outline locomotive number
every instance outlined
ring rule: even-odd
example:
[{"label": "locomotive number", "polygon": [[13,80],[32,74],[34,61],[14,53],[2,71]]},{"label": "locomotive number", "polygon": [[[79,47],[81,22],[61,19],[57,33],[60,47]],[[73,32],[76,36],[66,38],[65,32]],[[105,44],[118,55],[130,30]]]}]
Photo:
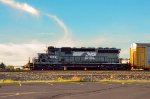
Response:
[{"label": "locomotive number", "polygon": [[48,56],[52,59],[57,59],[57,56]]}]

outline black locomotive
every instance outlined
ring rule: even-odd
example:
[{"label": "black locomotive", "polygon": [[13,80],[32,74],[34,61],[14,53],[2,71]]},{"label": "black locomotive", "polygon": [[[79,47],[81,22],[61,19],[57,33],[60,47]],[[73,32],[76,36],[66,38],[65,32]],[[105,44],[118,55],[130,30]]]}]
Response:
[{"label": "black locomotive", "polygon": [[56,48],[52,46],[50,46],[49,48],[48,46],[46,53],[38,53],[38,57],[37,58],[33,58],[33,63],[31,64],[30,62],[30,68],[33,70],[125,70],[129,69],[129,67],[128,63],[121,63],[119,57],[120,49],[114,48],[84,48],[86,47],[76,48],[66,47]]}]

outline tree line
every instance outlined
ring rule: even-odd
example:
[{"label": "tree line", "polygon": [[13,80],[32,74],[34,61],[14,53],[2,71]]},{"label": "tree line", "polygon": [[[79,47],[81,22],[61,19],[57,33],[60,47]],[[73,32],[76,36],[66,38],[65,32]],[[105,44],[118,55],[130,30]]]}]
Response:
[{"label": "tree line", "polygon": [[8,65],[5,65],[2,61],[0,64],[0,71],[20,71],[22,69],[18,68],[15,69],[14,66],[10,65],[6,66]]}]

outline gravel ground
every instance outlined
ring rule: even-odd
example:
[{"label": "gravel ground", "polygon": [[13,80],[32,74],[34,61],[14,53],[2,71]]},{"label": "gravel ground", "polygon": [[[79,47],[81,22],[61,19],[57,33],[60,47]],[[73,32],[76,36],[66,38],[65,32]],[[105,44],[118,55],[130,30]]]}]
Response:
[{"label": "gravel ground", "polygon": [[0,80],[10,79],[13,80],[19,80],[23,81],[32,80],[56,80],[61,79],[68,80],[77,79],[81,79],[83,81],[89,81],[106,80],[111,80],[109,79],[114,80],[150,80],[150,71],[26,71],[24,72],[0,72]]}]

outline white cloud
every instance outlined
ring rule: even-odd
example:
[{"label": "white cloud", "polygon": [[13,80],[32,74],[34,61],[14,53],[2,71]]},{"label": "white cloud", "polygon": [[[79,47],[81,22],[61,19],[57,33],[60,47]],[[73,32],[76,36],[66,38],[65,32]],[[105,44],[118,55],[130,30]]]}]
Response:
[{"label": "white cloud", "polygon": [[57,47],[68,46],[76,46],[77,44],[77,42],[73,40],[72,36],[70,35],[72,34],[70,30],[69,32],[69,29],[63,21],[64,20],[62,20],[58,17],[54,15],[48,14],[44,14],[54,20],[59,26],[63,29],[64,35],[63,37],[59,39],[56,45]]},{"label": "white cloud", "polygon": [[39,16],[39,11],[34,8],[26,3],[20,3],[15,0],[0,0],[0,2],[6,5],[10,6],[19,10],[24,11],[35,16]]},{"label": "white cloud", "polygon": [[130,48],[122,48],[121,50],[120,57],[123,58],[129,58],[130,50]]},{"label": "white cloud", "polygon": [[37,53],[44,52],[44,48],[45,50],[46,48],[45,44],[41,43],[36,43],[20,44],[16,44],[12,43],[10,44],[0,44],[0,61],[6,63],[7,65],[11,64],[12,65],[18,66],[21,65],[21,66],[27,63],[28,61],[29,56],[31,58],[32,58],[38,55],[37,54]]},{"label": "white cloud", "polygon": [[69,36],[69,30],[65,24],[61,19],[54,15],[47,14],[45,15],[51,18],[56,21],[59,26],[63,29],[65,34],[64,37],[65,38]]}]

